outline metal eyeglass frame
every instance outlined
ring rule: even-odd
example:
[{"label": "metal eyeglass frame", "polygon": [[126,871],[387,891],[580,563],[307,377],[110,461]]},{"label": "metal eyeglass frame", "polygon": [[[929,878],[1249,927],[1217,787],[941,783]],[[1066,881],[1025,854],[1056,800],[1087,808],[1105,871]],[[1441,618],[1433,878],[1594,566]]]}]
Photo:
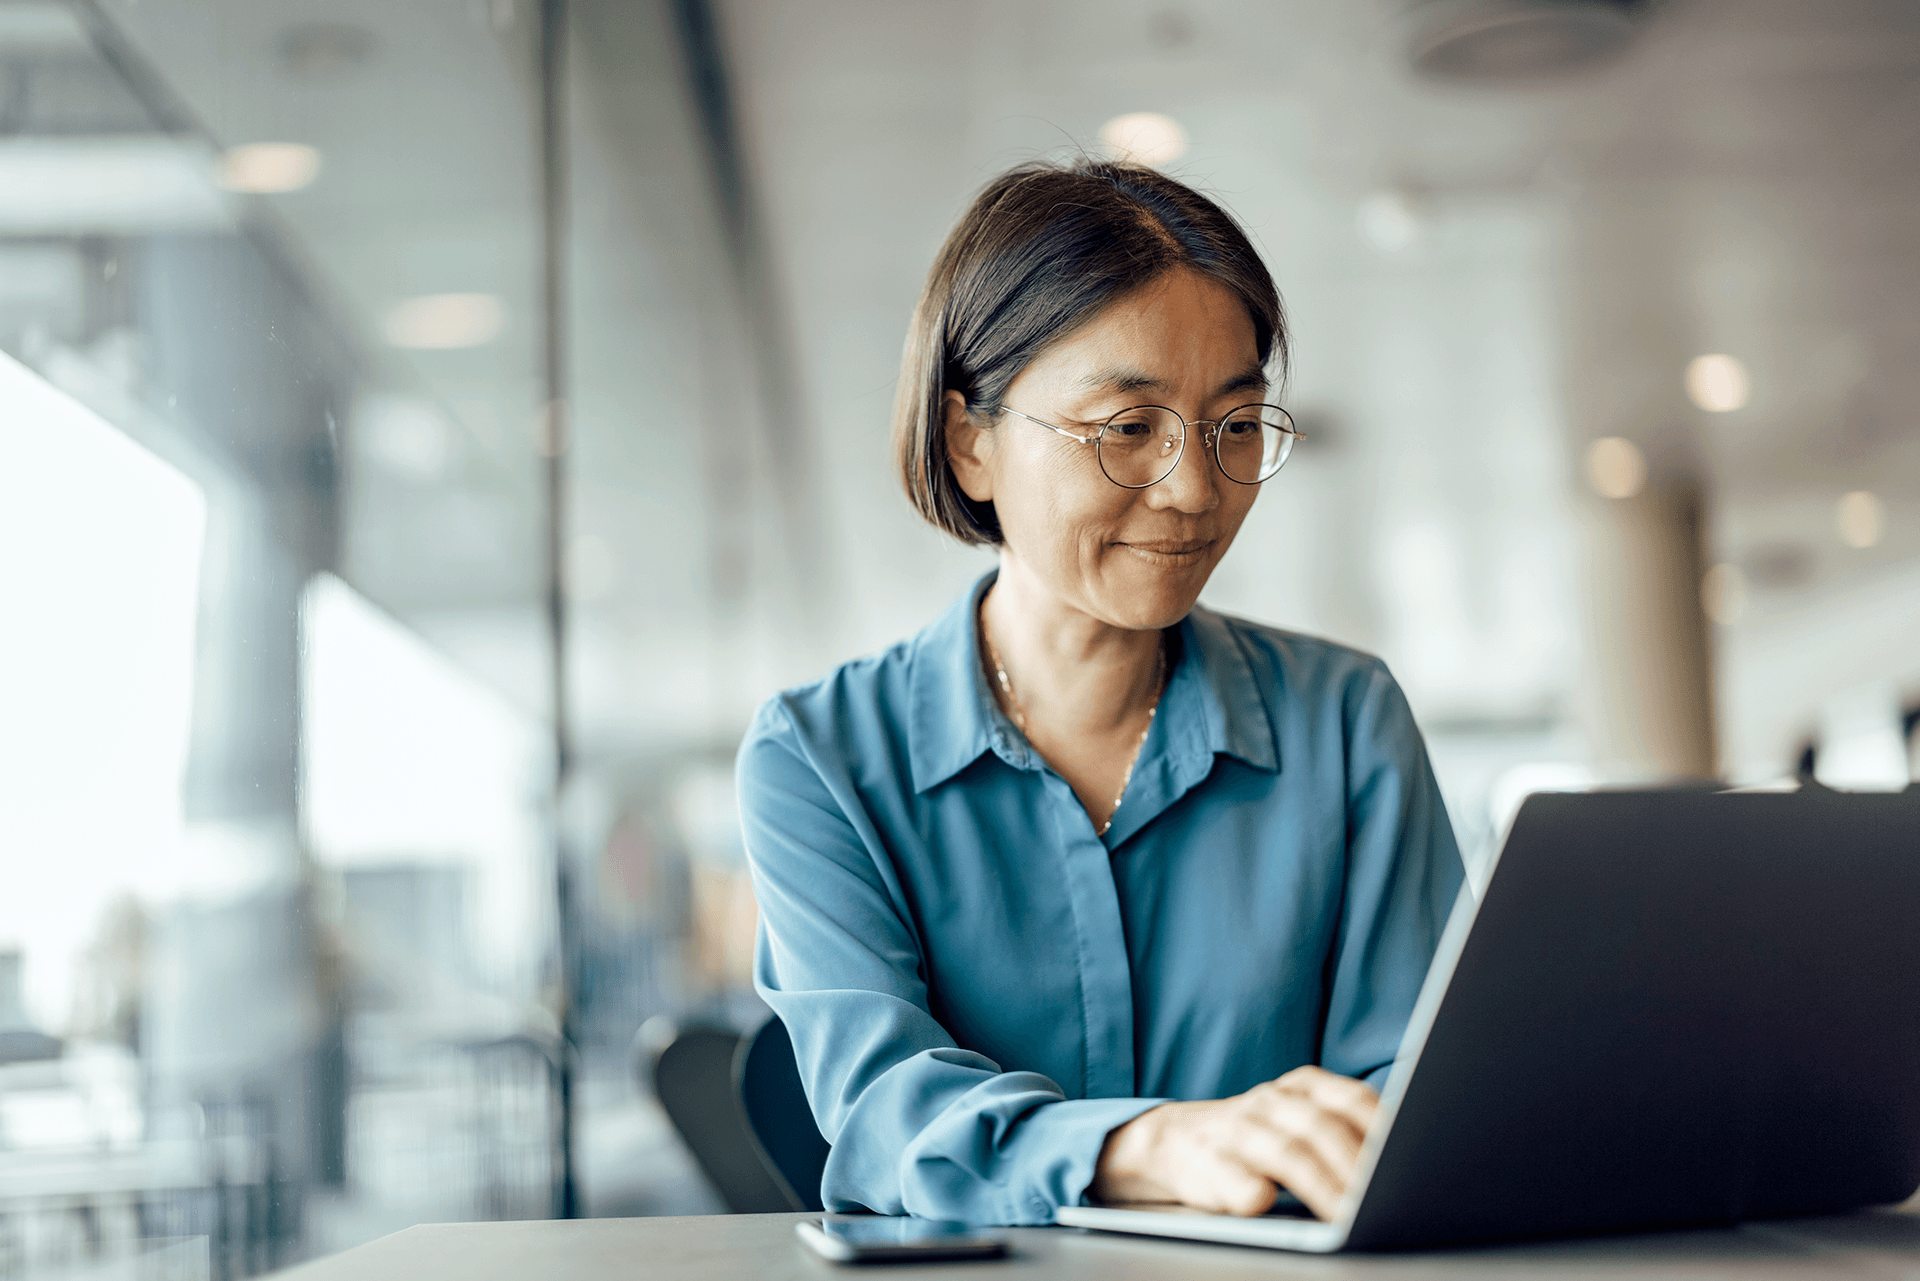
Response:
[{"label": "metal eyeglass frame", "polygon": [[[1247,485],[1260,484],[1276,475],[1290,456],[1293,447],[1303,436],[1284,407],[1264,402],[1250,402],[1229,411],[1221,419],[1188,421],[1177,411],[1166,406],[1146,404],[1131,406],[1114,413],[1091,435],[1084,436],[1028,414],[1002,405],[1001,412],[1011,414],[1048,429],[1077,443],[1094,445],[1103,475],[1116,486],[1135,490],[1148,488],[1166,479],[1178,466],[1182,459],[1189,428],[1204,427],[1203,447],[1211,453],[1217,469],[1232,483]],[[1161,475],[1144,485],[1127,485],[1113,478],[1100,458],[1097,447],[1110,425],[1122,416],[1143,409],[1156,409],[1173,415],[1182,425],[1179,451]],[[1287,425],[1279,429],[1293,440],[1282,452],[1280,463],[1265,476],[1253,481],[1242,481],[1228,473],[1221,462],[1218,451],[1219,427],[1241,408],[1256,407],[1278,411]]]}]

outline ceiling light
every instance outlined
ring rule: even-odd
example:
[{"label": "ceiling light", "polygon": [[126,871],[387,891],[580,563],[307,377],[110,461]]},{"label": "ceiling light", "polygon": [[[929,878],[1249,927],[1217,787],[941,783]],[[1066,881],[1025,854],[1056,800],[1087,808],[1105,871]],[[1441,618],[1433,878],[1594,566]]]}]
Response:
[{"label": "ceiling light", "polygon": [[1590,482],[1597,493],[1609,499],[1628,499],[1640,493],[1647,479],[1648,469],[1644,454],[1634,442],[1620,437],[1605,437],[1592,442],[1587,455],[1587,468]]},{"label": "ceiling light", "polygon": [[118,234],[157,230],[211,229],[231,225],[229,201],[210,179],[207,148],[189,141],[164,136],[11,138],[0,142],[0,234],[29,235]]},{"label": "ceiling light", "polygon": [[1748,403],[1750,392],[1750,379],[1745,365],[1735,357],[1723,354],[1710,354],[1697,357],[1687,367],[1685,381],[1688,396],[1696,406],[1709,412],[1722,413],[1740,409]]},{"label": "ceiling light", "polygon": [[1715,565],[1705,572],[1701,585],[1702,606],[1709,620],[1720,625],[1728,625],[1736,621],[1743,612],[1747,601],[1748,591],[1745,575],[1736,565],[1723,563]]},{"label": "ceiling light", "polygon": [[1180,158],[1187,149],[1187,137],[1180,125],[1169,117],[1156,113],[1142,112],[1123,115],[1108,121],[1100,131],[1101,140],[1114,159],[1152,166],[1162,166]]},{"label": "ceiling light", "polygon": [[220,156],[217,173],[219,184],[227,190],[256,194],[276,194],[300,190],[313,182],[321,169],[321,156],[317,149],[304,144],[280,142],[258,142],[231,147]]},{"label": "ceiling light", "polygon": [[498,296],[474,293],[451,293],[417,297],[394,304],[385,315],[383,329],[389,343],[406,349],[447,350],[482,346],[498,338],[505,325],[505,308]]},{"label": "ceiling light", "polygon": [[1835,512],[1836,527],[1842,540],[1851,548],[1866,549],[1877,545],[1883,538],[1885,531],[1885,513],[1883,504],[1874,493],[1866,491],[1854,491],[1846,494],[1839,500]]}]

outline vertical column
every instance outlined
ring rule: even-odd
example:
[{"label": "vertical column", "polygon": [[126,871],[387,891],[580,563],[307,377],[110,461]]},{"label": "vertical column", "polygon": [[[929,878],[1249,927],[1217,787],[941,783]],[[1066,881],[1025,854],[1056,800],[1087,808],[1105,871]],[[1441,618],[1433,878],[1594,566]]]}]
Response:
[{"label": "vertical column", "polygon": [[574,993],[578,954],[571,858],[560,821],[573,773],[573,746],[568,704],[568,613],[563,568],[568,519],[568,336],[565,328],[568,185],[566,114],[566,0],[542,0],[539,9],[537,150],[540,164],[541,290],[542,367],[545,399],[541,452],[545,461],[544,597],[548,634],[553,741],[555,765],[554,884],[556,911],[558,1041],[551,1066],[556,1102],[553,1205],[554,1217],[570,1219],[581,1215],[574,1161]]},{"label": "vertical column", "polygon": [[1585,517],[1585,617],[1588,660],[1586,727],[1601,777],[1635,780],[1712,777],[1718,770],[1710,647],[1699,587],[1705,570],[1703,488],[1695,478],[1684,476],[1656,477],[1646,490],[1629,498],[1593,500]]},{"label": "vertical column", "polygon": [[161,1108],[197,1105],[204,1136],[246,1137],[267,1164],[276,1239],[296,1235],[302,1186],[343,1180],[346,1079],[341,1053],[341,990],[323,937],[314,927],[310,870],[298,831],[301,591],[312,574],[337,562],[340,494],[331,434],[351,384],[352,355],[273,247],[239,234],[150,236],[124,270],[155,396],[163,394],[182,436],[185,465],[209,497],[208,544],[204,558],[192,745],[182,791],[189,840],[180,862],[200,884],[159,913],[150,937],[141,1036],[149,1102]]}]

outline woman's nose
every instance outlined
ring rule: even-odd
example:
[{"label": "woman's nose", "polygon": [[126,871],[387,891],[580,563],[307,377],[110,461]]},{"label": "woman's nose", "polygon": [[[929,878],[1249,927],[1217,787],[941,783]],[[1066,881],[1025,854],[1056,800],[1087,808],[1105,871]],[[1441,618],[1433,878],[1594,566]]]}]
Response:
[{"label": "woman's nose", "polygon": [[1169,474],[1146,491],[1150,503],[1157,507],[1170,507],[1183,512],[1195,514],[1207,512],[1218,506],[1220,499],[1217,482],[1219,478],[1209,449],[1210,435],[1206,425],[1194,425],[1187,428],[1184,448],[1180,460]]}]

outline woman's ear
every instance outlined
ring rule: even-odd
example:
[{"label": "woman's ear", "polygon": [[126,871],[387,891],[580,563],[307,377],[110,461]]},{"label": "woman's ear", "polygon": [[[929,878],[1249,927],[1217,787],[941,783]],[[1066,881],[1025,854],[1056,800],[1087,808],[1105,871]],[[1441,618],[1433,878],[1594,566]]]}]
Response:
[{"label": "woman's ear", "polygon": [[965,398],[956,390],[946,390],[942,398],[943,432],[949,462],[959,485],[968,498],[976,502],[993,501],[991,463],[993,432],[978,425],[967,412]]}]

